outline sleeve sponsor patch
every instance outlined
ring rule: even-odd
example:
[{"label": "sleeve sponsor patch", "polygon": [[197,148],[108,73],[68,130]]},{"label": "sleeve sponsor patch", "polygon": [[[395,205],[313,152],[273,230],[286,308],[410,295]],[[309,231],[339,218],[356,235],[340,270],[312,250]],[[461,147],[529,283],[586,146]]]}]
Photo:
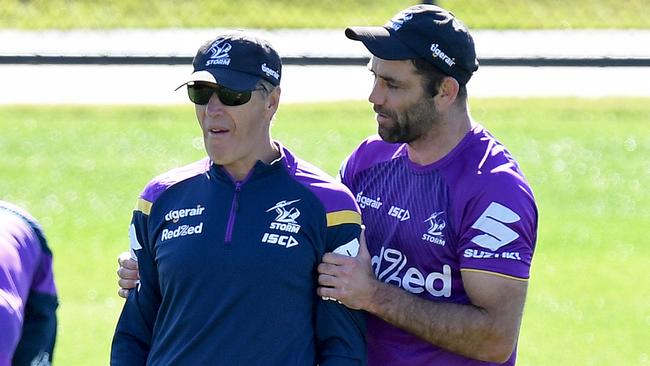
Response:
[{"label": "sleeve sponsor patch", "polygon": [[352,257],[356,257],[358,253],[360,244],[359,243],[358,239],[355,238],[349,242],[336,248],[336,249],[332,252],[335,253]]},{"label": "sleeve sponsor patch", "polygon": [[506,245],[519,238],[519,235],[505,224],[514,223],[520,220],[520,216],[507,207],[493,201],[472,226],[472,228],[482,231],[485,234],[477,235],[471,239],[472,242],[484,248],[494,251]]}]

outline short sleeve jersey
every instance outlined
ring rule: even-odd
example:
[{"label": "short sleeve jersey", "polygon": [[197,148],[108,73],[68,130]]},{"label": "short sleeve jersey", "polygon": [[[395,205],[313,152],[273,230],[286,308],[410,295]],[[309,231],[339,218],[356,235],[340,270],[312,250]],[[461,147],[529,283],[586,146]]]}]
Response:
[{"label": "short sleeve jersey", "polygon": [[[524,281],[528,279],[536,239],[537,211],[532,192],[517,163],[505,147],[480,125],[475,124],[454,149],[438,162],[424,166],[415,164],[408,157],[407,144],[387,144],[377,136],[367,139],[345,161],[340,172],[341,180],[351,189],[361,209],[374,271],[378,278],[428,300],[465,304],[469,302],[461,277],[461,271],[484,272]],[[367,331],[369,365],[487,365],[488,363],[471,360],[436,347],[375,317],[369,317]],[[515,364],[516,351],[506,364]]]}]

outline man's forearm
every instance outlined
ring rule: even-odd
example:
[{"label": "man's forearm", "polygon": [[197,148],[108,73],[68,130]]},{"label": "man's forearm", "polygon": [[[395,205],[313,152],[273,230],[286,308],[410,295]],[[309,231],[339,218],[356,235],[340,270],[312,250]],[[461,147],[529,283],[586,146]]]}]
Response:
[{"label": "man's forearm", "polygon": [[378,281],[372,302],[365,310],[395,326],[415,335],[434,345],[464,356],[485,361],[500,362],[507,360],[514,347],[515,339],[502,330],[504,324],[498,324],[498,320],[484,309],[473,305],[469,305],[431,301],[420,298],[397,287]]}]

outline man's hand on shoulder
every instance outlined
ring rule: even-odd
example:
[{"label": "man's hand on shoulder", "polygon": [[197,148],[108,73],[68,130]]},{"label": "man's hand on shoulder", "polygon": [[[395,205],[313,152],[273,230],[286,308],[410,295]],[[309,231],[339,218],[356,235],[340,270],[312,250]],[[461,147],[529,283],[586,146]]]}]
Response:
[{"label": "man's hand on shoulder", "polygon": [[357,255],[353,257],[347,255],[334,253],[327,253],[322,257],[322,262],[318,267],[319,276],[318,279],[320,287],[317,289],[319,296],[337,300],[352,309],[365,309],[371,301],[377,281],[371,266],[371,258],[367,248],[363,230],[360,236],[360,242]]},{"label": "man's hand on shoulder", "polygon": [[118,261],[119,267],[117,271],[119,288],[118,293],[119,297],[127,298],[130,290],[135,288],[139,281],[138,264],[131,256],[129,252],[123,252],[118,257]]}]

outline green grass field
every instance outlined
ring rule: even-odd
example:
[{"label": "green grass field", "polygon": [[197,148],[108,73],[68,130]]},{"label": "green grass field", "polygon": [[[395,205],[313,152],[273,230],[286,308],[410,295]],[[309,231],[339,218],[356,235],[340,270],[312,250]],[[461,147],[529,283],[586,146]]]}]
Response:
[{"label": "green grass field", "polygon": [[[540,211],[539,237],[520,340],[519,365],[650,365],[650,351],[647,346],[650,324],[650,278],[645,271],[650,259],[646,233],[650,219],[650,196],[646,191],[650,178],[650,99],[616,99],[589,100],[563,99],[478,99],[472,101],[473,115],[505,143],[519,160],[536,194]],[[127,228],[138,192],[151,177],[170,168],[193,161],[205,155],[192,107],[24,107],[0,107],[0,198],[22,204],[41,220],[55,255],[55,275],[60,294],[59,331],[54,363],[58,365],[107,365],[110,340],[123,301],[116,294],[116,255],[128,247]],[[274,136],[305,158],[334,174],[342,158],[365,136],[374,132],[373,112],[366,103],[283,105],[274,124]]]},{"label": "green grass field", "polygon": [[[0,0],[0,28],[39,29],[73,29],[77,28],[100,29],[128,28],[340,28],[351,25],[381,25],[398,11],[421,1],[391,0],[273,0],[222,1],[202,0],[183,2],[171,0],[140,1],[130,0],[99,2],[88,0]],[[648,14],[650,10],[646,0],[571,0],[570,5],[556,0],[534,0],[524,1],[502,0],[442,0],[437,3],[453,11],[473,29],[569,29],[650,28]]]}]

